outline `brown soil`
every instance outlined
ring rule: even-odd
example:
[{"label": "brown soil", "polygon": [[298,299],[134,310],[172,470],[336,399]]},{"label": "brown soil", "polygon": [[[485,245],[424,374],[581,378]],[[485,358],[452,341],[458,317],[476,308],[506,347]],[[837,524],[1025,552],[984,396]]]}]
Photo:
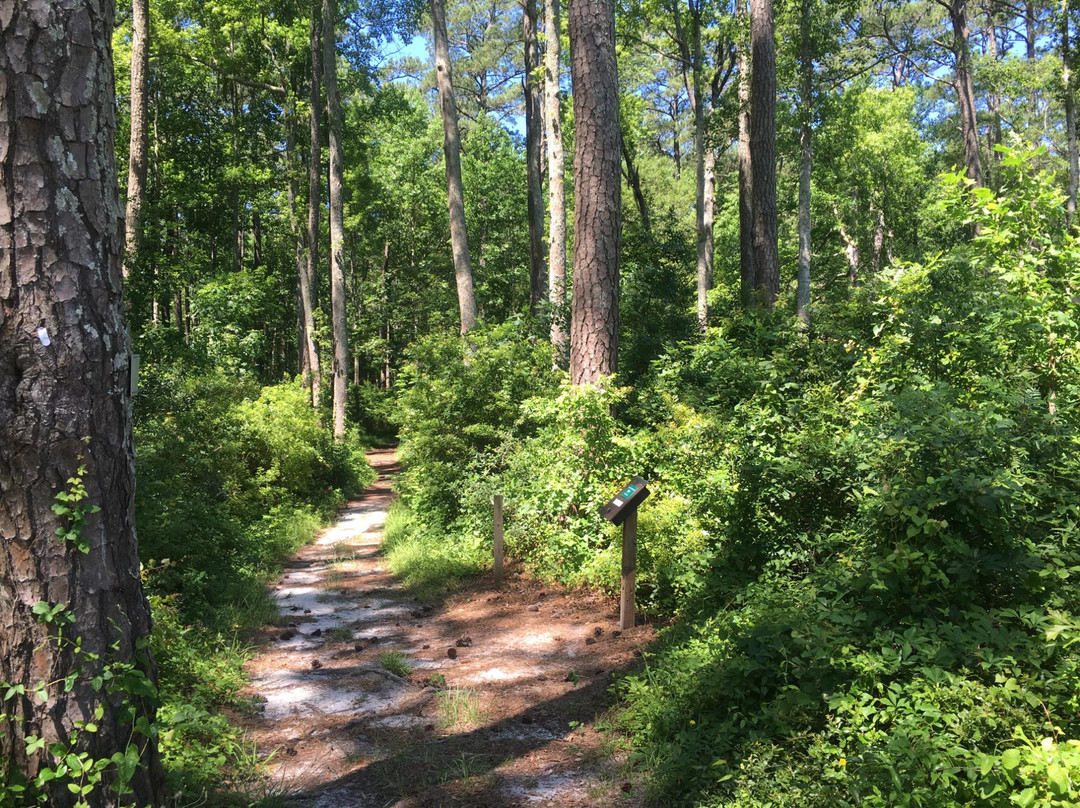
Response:
[{"label": "brown soil", "polygon": [[[530,580],[511,563],[501,588],[487,575],[440,603],[419,603],[384,567],[379,545],[397,463],[392,450],[377,450],[368,455],[380,481],[342,512],[339,522],[296,555],[275,587],[284,625],[265,630],[251,664],[249,695],[259,710],[244,720],[277,786],[289,795],[288,804],[313,808],[437,806],[639,806],[643,804],[621,750],[591,725],[608,706],[612,676],[634,665],[654,633],[649,625],[618,632],[618,603],[593,593],[564,590]],[[387,670],[399,659],[407,660],[411,672]]]}]

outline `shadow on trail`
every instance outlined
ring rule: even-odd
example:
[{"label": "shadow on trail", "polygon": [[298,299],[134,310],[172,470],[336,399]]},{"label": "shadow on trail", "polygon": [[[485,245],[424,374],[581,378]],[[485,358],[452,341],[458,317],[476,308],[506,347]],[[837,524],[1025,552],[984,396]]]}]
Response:
[{"label": "shadow on trail", "polygon": [[[510,717],[479,728],[443,737],[432,737],[431,730],[398,730],[358,720],[342,729],[353,732],[356,741],[397,749],[348,775],[291,796],[289,805],[328,808],[391,806],[414,808],[451,805],[490,806],[529,802],[530,789],[541,785],[536,774],[515,776],[512,771],[489,777],[496,767],[543,750],[551,744],[566,744],[565,736],[572,726],[591,722],[606,710],[605,692],[611,683],[610,677],[604,676]],[[570,771],[547,773],[554,781]]]}]

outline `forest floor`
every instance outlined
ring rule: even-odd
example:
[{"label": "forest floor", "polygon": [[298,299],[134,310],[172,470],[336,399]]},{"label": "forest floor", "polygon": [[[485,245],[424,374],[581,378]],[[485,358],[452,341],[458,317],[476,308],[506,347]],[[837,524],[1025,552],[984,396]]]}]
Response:
[{"label": "forest floor", "polygon": [[645,805],[642,791],[619,744],[593,726],[610,705],[609,689],[613,676],[638,664],[642,650],[655,636],[649,625],[618,632],[618,604],[609,598],[580,591],[568,591],[533,581],[510,564],[503,585],[497,588],[490,573],[439,602],[420,602],[389,573],[379,550],[397,462],[392,450],[375,450],[367,457],[379,475],[378,482],[344,509],[337,522],[289,561],[274,590],[282,616],[281,626],[267,627],[257,640],[257,651],[249,666],[249,698],[255,709],[242,720],[264,759],[274,789],[285,796],[284,804],[301,808],[419,808],[423,806],[554,806],[574,808]]}]

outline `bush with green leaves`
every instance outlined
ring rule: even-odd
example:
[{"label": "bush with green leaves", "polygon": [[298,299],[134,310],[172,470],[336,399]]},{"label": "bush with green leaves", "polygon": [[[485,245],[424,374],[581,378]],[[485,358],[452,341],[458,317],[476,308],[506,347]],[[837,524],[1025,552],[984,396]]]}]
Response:
[{"label": "bush with green leaves", "polygon": [[460,513],[458,489],[462,478],[475,461],[507,441],[529,433],[529,425],[520,421],[521,402],[556,386],[549,343],[525,333],[521,323],[511,322],[496,326],[480,326],[464,338],[448,333],[431,335],[410,347],[409,361],[398,377],[398,417],[400,425],[400,458],[405,468],[396,485],[412,510],[423,522],[441,527],[451,524]]},{"label": "bush with green leaves", "polygon": [[[707,363],[724,371],[712,384],[658,383],[675,400],[683,389],[689,402],[723,423],[682,412],[666,432],[713,434],[704,457],[688,443],[671,442],[658,470],[683,490],[715,549],[683,612],[692,618],[670,630],[643,672],[622,680],[623,722],[654,772],[656,793],[679,804],[721,806],[987,806],[1068,804],[1079,772],[1071,739],[1080,737],[1076,707],[1077,657],[1070,643],[1080,566],[1075,519],[1080,512],[1076,349],[1080,331],[1071,313],[1080,282],[1080,243],[1063,225],[1060,196],[1021,154],[1001,159],[1008,186],[997,196],[946,176],[942,214],[977,226],[974,238],[921,265],[900,265],[866,286],[841,316],[850,330],[843,355],[833,349],[754,355],[753,342],[717,336],[692,351],[689,373]],[[711,496],[695,478],[712,481]]]}]

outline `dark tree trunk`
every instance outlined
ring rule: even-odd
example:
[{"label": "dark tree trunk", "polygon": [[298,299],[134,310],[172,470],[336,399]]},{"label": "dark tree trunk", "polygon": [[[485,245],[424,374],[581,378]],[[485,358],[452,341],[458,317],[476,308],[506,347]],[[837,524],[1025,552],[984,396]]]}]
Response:
[{"label": "dark tree trunk", "polygon": [[309,35],[312,75],[309,98],[310,106],[310,149],[308,169],[308,212],[306,277],[301,286],[301,294],[305,285],[309,300],[304,304],[306,325],[310,338],[309,348],[310,386],[313,406],[317,411],[321,403],[321,369],[318,344],[315,338],[313,314],[318,305],[317,284],[319,257],[321,202],[321,146],[320,123],[321,93],[321,45],[320,40],[321,18],[320,0],[313,0],[312,5]]},{"label": "dark tree trunk", "polygon": [[594,384],[603,376],[612,374],[617,370],[619,254],[621,234],[619,97],[616,64],[614,3],[610,0],[574,0],[568,10],[575,125],[575,225],[571,327],[570,377],[573,384]]},{"label": "dark tree trunk", "polygon": [[953,30],[953,48],[955,59],[955,86],[960,114],[964,164],[969,178],[978,186],[983,185],[983,180],[976,112],[967,16],[967,0],[953,0],[947,6]]},{"label": "dark tree trunk", "polygon": [[457,110],[453,90],[444,0],[430,0],[433,28],[436,73],[444,133],[444,153],[448,191],[448,206],[452,249],[459,304],[461,333],[465,334],[475,327],[477,312],[471,262],[468,245],[460,157],[460,140]]},{"label": "dark tree trunk", "polygon": [[528,206],[530,257],[530,292],[529,303],[530,313],[535,317],[539,312],[540,306],[547,296],[547,280],[544,263],[544,216],[542,178],[542,157],[541,142],[543,130],[541,110],[542,103],[537,71],[540,65],[536,0],[523,0],[524,51],[525,75],[524,80]]},{"label": "dark tree trunk", "polygon": [[[153,680],[155,666],[142,646],[150,630],[150,612],[141,588],[134,525],[134,467],[129,390],[130,340],[123,313],[121,263],[124,246],[114,151],[113,4],[107,0],[60,3],[6,2],[0,8],[3,47],[0,53],[0,265],[0,681],[26,686],[27,694],[4,701],[3,710],[12,716],[0,725],[0,763],[10,776],[30,775],[52,762],[46,749],[28,757],[24,739],[31,734],[65,745],[76,721],[91,721],[96,707],[104,709],[95,734],[82,732],[77,743],[95,759],[106,759],[135,743],[142,760],[131,783],[137,805],[166,805],[155,743],[133,730],[131,717],[122,715],[122,696],[94,690],[91,679],[108,662],[131,662]],[[88,552],[56,536],[70,521],[52,511],[58,493],[71,490],[69,478],[83,476],[88,510],[80,538]],[[60,648],[31,609],[37,603],[66,604],[75,622],[63,629],[69,644]],[[64,808],[77,801],[63,777],[50,784],[47,805]],[[118,805],[121,799],[99,787],[85,798],[95,808]],[[38,682],[50,682],[46,704],[30,696]],[[153,720],[153,709],[135,697],[136,713]],[[80,637],[83,651],[76,660],[69,640]],[[115,766],[108,766],[105,778],[115,780]],[[62,682],[73,674],[70,691]]]},{"label": "dark tree trunk", "polygon": [[751,36],[750,157],[752,169],[753,250],[755,273],[754,290],[762,305],[771,309],[779,294],[778,224],[777,218],[775,129],[776,107],[776,80],[775,47],[772,0],[751,0],[750,8]]},{"label": "dark tree trunk", "polygon": [[620,144],[625,168],[625,177],[632,193],[642,224],[642,228],[649,243],[653,241],[651,226],[651,218],[641,182],[640,174],[634,161],[633,151],[627,147],[625,136],[621,136]]},{"label": "dark tree trunk", "polygon": [[130,128],[126,212],[126,247],[123,268],[123,277],[128,278],[132,262],[137,255],[142,243],[142,210],[145,202],[148,162],[149,140],[149,122],[147,104],[149,61],[149,0],[132,0],[132,51],[130,75]]},{"label": "dark tree trunk", "polygon": [[545,135],[547,154],[549,193],[548,285],[552,319],[550,333],[555,365],[564,368],[567,360],[566,283],[566,231],[563,145],[562,140],[560,98],[560,0],[545,0],[545,16],[546,34],[544,71]]},{"label": "dark tree trunk", "polygon": [[332,359],[332,429],[335,439],[342,440],[345,434],[345,414],[347,398],[347,323],[344,266],[343,191],[343,154],[341,138],[341,111],[337,88],[336,51],[336,0],[322,0],[322,34],[323,74],[327,106],[327,124],[330,161],[329,200],[331,305]]}]

